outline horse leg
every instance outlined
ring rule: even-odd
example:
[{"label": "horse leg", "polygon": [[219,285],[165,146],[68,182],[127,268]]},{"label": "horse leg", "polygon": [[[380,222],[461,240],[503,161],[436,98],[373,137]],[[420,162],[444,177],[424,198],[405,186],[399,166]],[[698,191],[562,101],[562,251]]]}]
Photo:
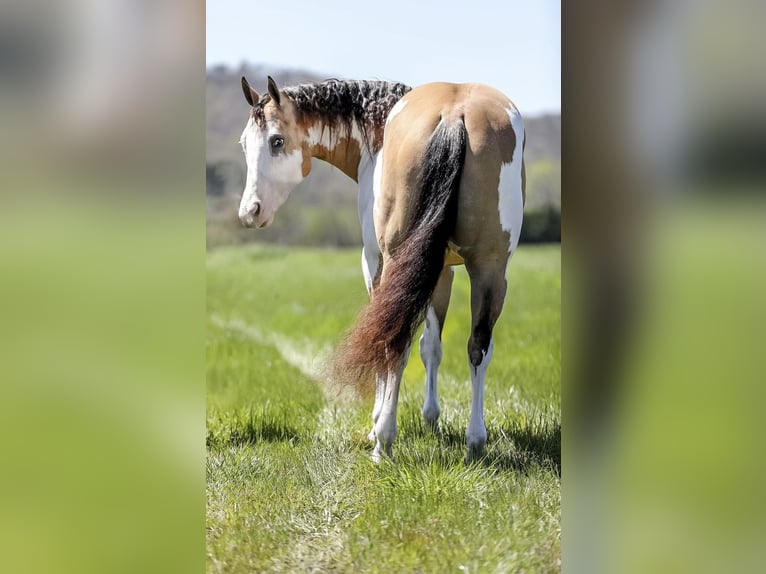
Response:
[{"label": "horse leg", "polygon": [[442,357],[442,351],[441,334],[449,303],[454,272],[451,267],[445,266],[440,276],[427,311],[423,333],[420,339],[420,355],[426,370],[425,398],[422,412],[426,426],[436,430],[440,413],[437,390],[437,373]]},{"label": "horse leg", "polygon": [[376,374],[376,386],[375,401],[372,416],[373,424],[368,436],[368,440],[372,442],[376,442],[376,435],[375,426],[380,416],[383,405],[387,381],[387,375],[383,374]]},{"label": "horse leg", "polygon": [[[362,252],[362,268],[368,295],[371,293],[377,277],[380,264],[380,253],[376,244],[373,246],[364,245]],[[387,378],[386,374],[376,374],[376,388],[375,401],[372,415],[373,425],[368,435],[368,439],[372,442],[376,442],[375,431],[375,424],[379,417],[383,402]]]},{"label": "horse leg", "polygon": [[507,286],[505,276],[506,260],[477,264],[466,262],[466,267],[470,277],[472,325],[471,333],[467,346],[472,385],[472,401],[470,417],[466,432],[468,450],[467,459],[473,459],[482,455],[486,444],[487,435],[484,419],[484,389],[486,372],[492,357],[493,349],[492,331],[496,321],[501,313]]},{"label": "horse leg", "polygon": [[408,360],[409,346],[403,356],[400,365],[397,369],[388,372],[383,394],[379,415],[374,425],[374,431],[376,439],[376,445],[372,454],[373,461],[378,463],[383,455],[392,457],[392,446],[397,434],[397,409],[399,392],[402,376]]}]

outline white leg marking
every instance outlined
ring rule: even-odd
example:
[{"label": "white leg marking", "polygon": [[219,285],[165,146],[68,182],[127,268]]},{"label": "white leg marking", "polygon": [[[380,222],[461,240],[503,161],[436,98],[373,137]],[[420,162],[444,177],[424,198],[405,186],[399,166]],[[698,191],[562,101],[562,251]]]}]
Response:
[{"label": "white leg marking", "polygon": [[513,254],[518,244],[521,231],[523,215],[522,172],[524,131],[523,121],[518,111],[512,108],[508,111],[510,120],[516,136],[516,144],[511,162],[501,166],[498,194],[499,201],[498,205],[501,227],[510,234],[509,254]]},{"label": "white leg marking", "polygon": [[368,437],[371,442],[376,442],[375,424],[377,423],[382,409],[386,389],[387,377],[386,375],[377,374],[376,377],[376,389],[375,402],[372,415],[373,425]]},{"label": "white leg marking", "polygon": [[399,390],[403,372],[406,366],[409,353],[409,346],[403,357],[400,367],[394,371],[389,371],[379,415],[374,427],[377,442],[371,457],[374,462],[379,462],[382,455],[392,457],[392,446],[397,434],[397,411]]},{"label": "white leg marking", "polygon": [[397,424],[397,407],[399,390],[401,378],[401,371],[397,372],[389,372],[382,404],[379,416],[374,426],[377,442],[372,454],[372,459],[377,463],[383,455],[392,457],[392,445],[398,431]]},{"label": "white leg marking", "polygon": [[424,331],[420,339],[420,355],[426,370],[426,381],[424,405],[422,413],[426,424],[435,429],[440,413],[437,390],[437,373],[442,357],[442,345],[439,331],[440,327],[439,322],[433,307],[429,305],[426,316]]},{"label": "white leg marking", "polygon": [[[377,251],[371,256],[367,247],[364,247],[362,253],[362,266],[365,282],[368,293],[371,293],[374,278],[377,274],[379,263],[379,256]],[[379,373],[376,377],[376,395],[372,418],[373,418],[373,426],[368,436],[369,441],[375,441],[375,424],[379,417],[383,402],[383,398],[386,386],[386,374],[380,375]]]},{"label": "white leg marking", "polygon": [[[369,295],[371,292],[374,280],[377,275],[380,262],[381,253],[378,245],[374,226],[373,213],[375,196],[374,189],[374,176],[381,157],[380,153],[373,157],[363,152],[359,168],[359,181],[358,208],[363,240],[362,261],[362,268],[366,287]],[[376,442],[375,425],[380,417],[386,388],[387,374],[377,374],[376,379],[376,397],[372,415],[373,421],[373,426],[367,438],[371,441]]]},{"label": "white leg marking", "polygon": [[470,419],[467,427],[466,434],[469,455],[478,453],[482,451],[486,443],[487,435],[483,414],[484,408],[484,389],[486,372],[492,356],[494,343],[491,338],[489,346],[480,364],[476,367],[469,364],[471,370],[472,390],[472,401]]}]

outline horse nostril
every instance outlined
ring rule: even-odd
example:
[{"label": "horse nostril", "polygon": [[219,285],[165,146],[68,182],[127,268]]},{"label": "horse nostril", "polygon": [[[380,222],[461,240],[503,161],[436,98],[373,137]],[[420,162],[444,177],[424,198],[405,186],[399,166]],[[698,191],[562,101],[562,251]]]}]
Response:
[{"label": "horse nostril", "polygon": [[255,202],[254,207],[253,213],[256,217],[260,212],[261,208],[261,203],[259,202]]}]

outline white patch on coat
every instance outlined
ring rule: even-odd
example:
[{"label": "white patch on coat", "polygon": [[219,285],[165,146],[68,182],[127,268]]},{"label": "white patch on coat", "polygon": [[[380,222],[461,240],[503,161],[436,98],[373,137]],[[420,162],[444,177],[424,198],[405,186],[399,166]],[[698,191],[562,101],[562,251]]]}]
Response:
[{"label": "white patch on coat", "polygon": [[408,102],[408,100],[400,99],[394,106],[391,110],[386,120],[385,126],[387,127],[389,123],[393,120],[395,116],[399,114],[404,109]]},{"label": "white patch on coat", "polygon": [[333,150],[338,144],[341,139],[349,137],[357,142],[361,147],[363,144],[363,135],[359,127],[356,122],[352,122],[351,131],[344,125],[337,126],[332,129],[317,122],[308,129],[308,143],[311,145],[321,145],[329,150]]},{"label": "white patch on coat", "polygon": [[524,136],[524,127],[521,115],[515,108],[510,108],[507,112],[516,137],[516,143],[511,162],[505,163],[501,166],[498,194],[498,210],[502,229],[510,234],[509,254],[513,254],[518,244],[521,231],[523,216],[522,171]]},{"label": "white patch on coat", "polygon": [[373,266],[376,274],[380,262],[381,253],[374,221],[376,211],[381,192],[381,184],[383,172],[383,147],[371,161],[371,187],[365,179],[365,187],[363,188],[360,181],[359,209],[362,226],[364,249],[371,267]]},{"label": "white patch on coat", "polygon": [[358,198],[358,211],[362,232],[363,245],[362,266],[366,286],[369,294],[372,287],[372,283],[378,271],[381,253],[377,241],[373,215],[375,200],[375,178],[378,174],[378,167],[381,163],[382,157],[382,152],[378,152],[373,158],[364,149],[358,170],[358,183],[359,187]]},{"label": "white patch on coat", "polygon": [[373,200],[376,201],[380,197],[381,191],[383,171],[383,149],[382,147],[377,156],[375,162],[373,174],[372,188],[373,194]]}]

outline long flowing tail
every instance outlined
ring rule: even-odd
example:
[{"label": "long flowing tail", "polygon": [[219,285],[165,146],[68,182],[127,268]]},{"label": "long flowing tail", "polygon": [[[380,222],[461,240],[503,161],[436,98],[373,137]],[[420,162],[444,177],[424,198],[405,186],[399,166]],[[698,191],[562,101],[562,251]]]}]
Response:
[{"label": "long flowing tail", "polygon": [[455,228],[457,214],[458,192],[466,153],[467,133],[463,118],[449,123],[443,120],[437,125],[426,146],[419,184],[421,194],[399,246],[385,264],[380,283],[373,292],[370,303],[361,313],[354,328],[340,348],[336,357],[335,374],[339,379],[358,384],[368,381],[374,373],[383,373],[397,367],[408,348],[415,330],[422,320],[443,267],[448,241]]}]

